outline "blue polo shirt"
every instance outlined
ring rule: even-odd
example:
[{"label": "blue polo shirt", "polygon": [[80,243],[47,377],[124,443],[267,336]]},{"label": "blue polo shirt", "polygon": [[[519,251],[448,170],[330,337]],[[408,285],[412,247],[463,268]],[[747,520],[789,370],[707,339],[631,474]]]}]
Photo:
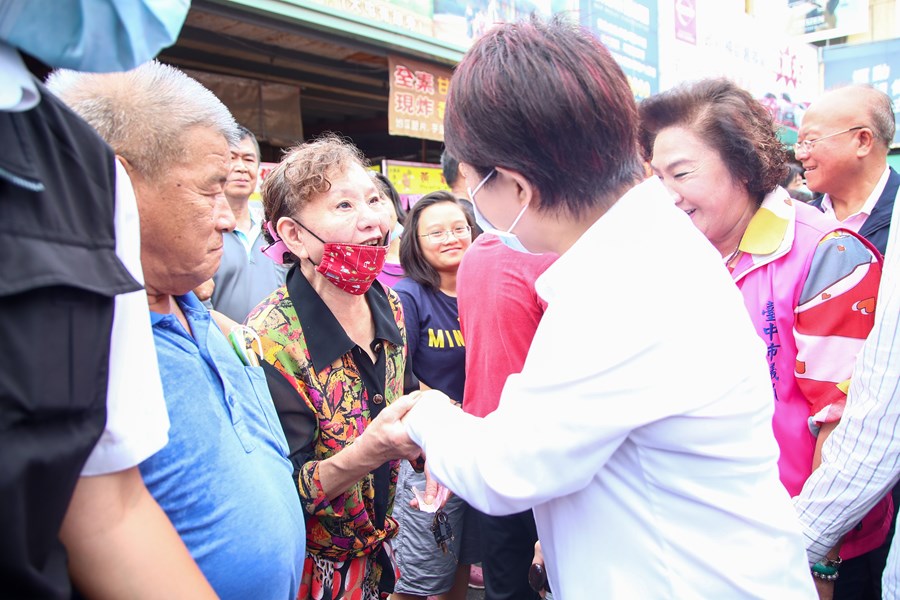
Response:
[{"label": "blue polo shirt", "polygon": [[194,334],[188,334],[174,315],[150,313],[162,382],[171,424],[167,447],[140,464],[140,471],[150,492],[167,514],[210,584],[221,598],[291,600],[297,597],[305,554],[305,530],[304,519],[281,425],[275,411],[261,368],[244,366],[205,308],[192,293],[176,298]]}]

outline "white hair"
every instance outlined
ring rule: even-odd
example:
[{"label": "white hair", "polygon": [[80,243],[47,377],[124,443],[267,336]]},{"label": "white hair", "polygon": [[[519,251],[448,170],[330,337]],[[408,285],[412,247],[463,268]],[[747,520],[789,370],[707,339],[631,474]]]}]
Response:
[{"label": "white hair", "polygon": [[154,61],[150,61],[130,71],[117,73],[97,74],[61,70],[53,72],[47,82],[48,88],[98,131],[115,152],[125,158],[134,169],[146,177],[156,177],[163,174],[167,166],[186,160],[185,133],[193,127],[210,128],[222,134],[230,145],[238,141],[238,128],[230,112],[212,92],[176,68]]}]

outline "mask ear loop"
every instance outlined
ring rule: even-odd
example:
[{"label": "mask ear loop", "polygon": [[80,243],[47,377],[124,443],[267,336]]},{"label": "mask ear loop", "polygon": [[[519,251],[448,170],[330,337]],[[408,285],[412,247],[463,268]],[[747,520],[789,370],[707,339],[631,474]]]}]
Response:
[{"label": "mask ear loop", "polygon": [[272,238],[273,242],[260,250],[266,255],[266,256],[278,264],[284,264],[284,255],[290,253],[290,251],[284,242],[278,235],[271,221],[266,221],[265,226]]}]

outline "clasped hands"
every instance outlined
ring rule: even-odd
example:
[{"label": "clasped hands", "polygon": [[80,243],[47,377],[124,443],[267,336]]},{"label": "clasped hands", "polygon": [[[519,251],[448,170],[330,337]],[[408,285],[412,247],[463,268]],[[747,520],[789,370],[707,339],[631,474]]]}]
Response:
[{"label": "clasped hands", "polygon": [[[376,419],[371,422],[364,433],[370,438],[373,447],[377,447],[387,460],[399,458],[409,460],[419,471],[424,461],[426,481],[423,497],[424,503],[436,509],[441,508],[449,495],[442,492],[442,487],[431,475],[422,450],[408,435],[405,422],[418,402],[453,402],[448,396],[437,390],[414,391],[396,400],[382,410]],[[413,498],[410,505],[419,509],[418,498]],[[436,497],[440,502],[435,504]]]}]

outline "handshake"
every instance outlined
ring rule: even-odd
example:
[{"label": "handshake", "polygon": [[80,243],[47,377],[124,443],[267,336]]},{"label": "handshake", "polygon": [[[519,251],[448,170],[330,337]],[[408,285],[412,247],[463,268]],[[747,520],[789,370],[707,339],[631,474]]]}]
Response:
[{"label": "handshake", "polygon": [[426,484],[425,491],[412,500],[411,505],[430,512],[439,509],[446,501],[448,495],[446,489],[433,479],[425,464],[424,447],[420,447],[410,436],[408,422],[418,418],[427,418],[425,409],[428,404],[443,404],[460,406],[442,392],[430,389],[422,391],[415,391],[396,400],[382,410],[370,424],[357,441],[366,444],[366,453],[372,453],[372,458],[380,461],[378,464],[397,459],[406,459],[412,464],[414,469],[420,472],[425,468],[426,476]]}]

